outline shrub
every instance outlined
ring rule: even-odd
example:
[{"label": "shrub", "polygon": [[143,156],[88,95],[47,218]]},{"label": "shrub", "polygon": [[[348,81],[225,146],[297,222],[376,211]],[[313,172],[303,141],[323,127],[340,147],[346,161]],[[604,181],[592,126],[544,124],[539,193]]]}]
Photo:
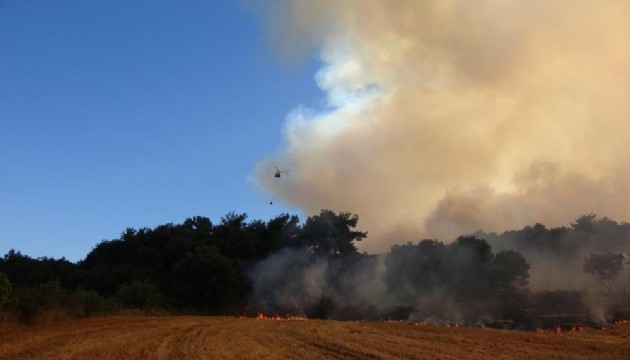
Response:
[{"label": "shrub", "polygon": [[128,309],[132,309],[149,310],[163,307],[164,301],[164,297],[159,291],[157,286],[149,280],[143,279],[145,280],[137,280],[130,283],[121,285],[117,290],[116,295],[116,299],[123,308]]}]

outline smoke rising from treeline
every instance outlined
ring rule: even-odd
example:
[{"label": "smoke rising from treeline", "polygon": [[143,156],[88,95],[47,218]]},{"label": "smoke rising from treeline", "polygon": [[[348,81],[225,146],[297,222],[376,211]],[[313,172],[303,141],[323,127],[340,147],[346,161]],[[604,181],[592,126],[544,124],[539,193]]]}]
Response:
[{"label": "smoke rising from treeline", "polygon": [[[262,160],[253,172],[260,185],[288,204],[301,207],[309,215],[323,208],[343,209],[361,215],[363,228],[370,232],[370,241],[360,247],[368,251],[386,251],[392,243],[417,240],[417,235],[449,241],[459,235],[479,230],[500,232],[539,222],[551,227],[566,224],[582,214],[593,212],[624,220],[630,210],[630,176],[625,157],[630,145],[630,102],[626,101],[630,88],[630,7],[626,0],[596,1],[493,0],[415,1],[363,0],[279,1],[269,18],[270,32],[279,53],[290,56],[317,49],[323,66],[314,79],[328,98],[321,108],[296,107],[288,116],[284,130],[285,145],[281,151]],[[280,183],[269,174],[275,165],[292,170]]]},{"label": "smoke rising from treeline", "polygon": [[[476,236],[486,239],[496,251],[512,249],[524,255],[531,265],[530,276],[530,287],[534,290],[575,290],[590,289],[596,291],[605,290],[596,278],[582,270],[586,258],[592,253],[597,254],[619,254],[624,256],[626,260],[630,260],[630,224],[625,222],[620,223],[607,217],[597,218],[595,214],[589,214],[578,217],[567,226],[549,227],[539,223],[526,226],[519,230],[510,230],[499,234],[495,233],[476,232]],[[626,271],[615,278],[616,282],[612,285],[621,292],[625,286],[630,285],[630,278]]]},{"label": "smoke rising from treeline", "polygon": [[311,318],[331,318],[344,320],[396,320],[444,322],[506,327],[515,329],[556,328],[563,320],[565,328],[577,325],[599,325],[630,317],[629,272],[630,224],[592,215],[581,216],[567,226],[552,228],[539,223],[501,233],[475,233],[445,242],[429,239],[395,245],[383,254],[372,255],[358,251],[357,244],[371,241],[358,222],[358,215],[323,210],[301,222],[296,215],[282,214],[268,221],[254,220],[248,222],[246,214],[229,213],[217,223],[200,216],[189,218],[180,224],[169,223],[152,228],[126,229],[118,239],[101,241],[79,264],[64,259],[32,258],[12,250],[0,259],[0,314],[31,323],[46,311],[64,309],[80,316],[123,309],[165,310],[183,314],[230,314],[305,315]]},{"label": "smoke rising from treeline", "polygon": [[[549,228],[542,224],[536,224],[498,234],[478,232],[470,236],[462,236],[446,244],[436,240],[425,240],[393,246],[388,252],[377,255],[350,253],[342,257],[316,256],[306,248],[286,248],[256,263],[248,272],[253,286],[249,304],[252,308],[270,314],[319,316],[344,320],[388,320],[423,321],[430,318],[433,323],[491,324],[498,319],[511,319],[513,328],[532,328],[544,325],[545,317],[556,316],[555,321],[566,321],[565,326],[580,324],[605,324],[630,302],[630,295],[625,291],[630,283],[627,252],[630,248],[630,224],[588,214],[580,217],[567,226]],[[592,254],[599,256],[613,255],[621,261],[619,271],[610,280],[601,279],[594,273],[587,271],[585,265]],[[611,273],[607,262],[596,265],[605,265],[605,273]],[[552,327],[562,323],[555,322],[545,326]]]}]

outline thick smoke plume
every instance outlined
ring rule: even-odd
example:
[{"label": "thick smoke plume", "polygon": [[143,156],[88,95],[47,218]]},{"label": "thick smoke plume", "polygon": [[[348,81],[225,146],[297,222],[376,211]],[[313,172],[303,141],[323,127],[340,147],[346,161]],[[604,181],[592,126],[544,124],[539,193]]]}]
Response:
[{"label": "thick smoke plume", "polygon": [[[623,220],[630,211],[630,176],[625,157],[630,149],[630,29],[630,3],[625,0],[594,1],[546,0],[481,1],[299,0],[279,2],[269,28],[282,54],[293,54],[317,48],[323,65],[314,78],[328,99],[322,108],[296,107],[286,119],[284,149],[262,160],[253,172],[260,185],[288,204],[301,207],[309,215],[328,208],[360,214],[362,226],[371,237],[363,251],[384,251],[393,243],[433,236],[448,242],[460,234],[477,230],[500,231],[540,222],[552,227],[568,223],[579,215],[591,212]],[[291,169],[291,175],[278,180],[269,174],[275,166]]]}]

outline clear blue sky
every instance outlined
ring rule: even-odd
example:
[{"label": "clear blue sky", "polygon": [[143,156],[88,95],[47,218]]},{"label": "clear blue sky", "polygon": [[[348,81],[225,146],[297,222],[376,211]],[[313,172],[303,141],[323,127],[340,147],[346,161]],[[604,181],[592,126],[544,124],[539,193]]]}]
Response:
[{"label": "clear blue sky", "polygon": [[288,67],[276,61],[259,18],[236,0],[0,0],[0,254],[13,248],[33,257],[45,256],[80,261],[99,241],[118,238],[125,228],[154,227],[168,222],[181,223],[185,218],[200,215],[217,221],[230,211],[249,214],[249,218],[267,220],[283,212],[298,213],[279,204],[269,205],[269,195],[260,194],[248,177],[258,160],[282,147],[282,125],[288,112],[298,104],[313,105],[320,96],[313,79],[317,61],[308,59]]}]

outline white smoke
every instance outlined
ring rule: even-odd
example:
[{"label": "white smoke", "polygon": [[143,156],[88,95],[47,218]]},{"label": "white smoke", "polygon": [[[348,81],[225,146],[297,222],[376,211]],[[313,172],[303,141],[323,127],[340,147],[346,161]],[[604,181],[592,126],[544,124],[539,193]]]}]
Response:
[{"label": "white smoke", "polygon": [[[630,176],[625,158],[630,148],[630,29],[630,3],[626,1],[466,0],[405,1],[401,0],[279,1],[270,28],[279,49],[286,54],[303,52],[310,47],[318,49],[323,66],[314,79],[328,98],[323,110],[298,107],[289,114],[284,131],[285,145],[282,151],[262,160],[253,172],[260,184],[288,204],[301,207],[309,216],[324,208],[359,214],[361,228],[371,235],[361,250],[384,251],[393,243],[433,236],[448,241],[460,234],[479,230],[500,231],[538,222],[551,226],[566,224],[580,215],[592,212],[624,220],[630,211]],[[269,172],[276,164],[291,170],[291,174],[279,183]]]}]

